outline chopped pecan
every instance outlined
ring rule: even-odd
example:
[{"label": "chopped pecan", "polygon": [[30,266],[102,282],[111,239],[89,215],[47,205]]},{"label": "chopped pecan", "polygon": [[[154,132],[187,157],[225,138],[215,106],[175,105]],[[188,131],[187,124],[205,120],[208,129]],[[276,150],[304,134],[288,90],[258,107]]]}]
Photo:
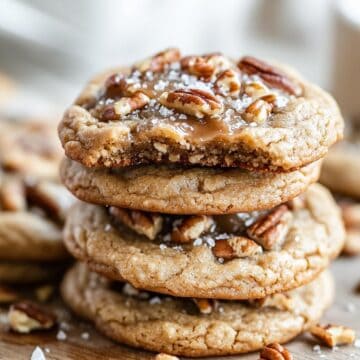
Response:
[{"label": "chopped pecan", "polygon": [[250,238],[254,240],[258,243],[266,250],[272,250],[281,245],[283,242],[289,229],[289,225],[292,218],[292,214],[286,205],[282,204],[283,205],[278,206],[270,211],[264,216],[260,218],[253,224],[247,229],[247,233]]},{"label": "chopped pecan", "polygon": [[260,125],[265,123],[265,122],[268,118],[273,108],[273,104],[270,103],[260,98],[250,104],[245,110],[243,114],[243,118],[248,122],[254,122]]},{"label": "chopped pecan", "polygon": [[20,294],[16,292],[12,289],[6,286],[2,285],[0,285],[0,304],[6,304],[11,303],[20,299]]},{"label": "chopped pecan", "polygon": [[53,182],[43,180],[35,183],[26,184],[26,190],[27,196],[30,202],[35,205],[41,208],[45,211],[50,215],[60,221],[64,221],[67,211],[73,203],[75,199],[68,190],[61,185]]},{"label": "chopped pecan", "polygon": [[260,82],[253,81],[255,82],[250,82],[244,85],[243,89],[244,93],[250,97],[254,98],[258,98],[262,96],[267,95],[269,92],[269,90],[266,85]]},{"label": "chopped pecan", "polygon": [[111,104],[106,105],[102,110],[100,116],[101,120],[106,121],[114,120],[118,120],[138,109],[140,109],[147,105],[150,100],[150,98],[141,91],[137,91],[131,96],[127,97],[123,97],[119,100]]},{"label": "chopped pecan", "polygon": [[262,248],[257,243],[252,240],[245,237],[237,236],[228,239],[220,240],[216,240],[215,245],[212,250],[214,255],[221,258],[228,260],[236,258],[240,258],[252,256],[258,254],[262,252]]},{"label": "chopped pecan", "polygon": [[296,96],[300,96],[302,92],[301,87],[288,78],[287,75],[282,72],[269,64],[265,62],[250,56],[246,56],[241,59],[238,64],[239,69],[247,74],[251,75],[255,74],[260,76],[266,83],[273,87],[278,88]]},{"label": "chopped pecan", "polygon": [[278,343],[274,343],[266,345],[260,353],[260,360],[293,360],[293,356],[292,355],[287,349]]},{"label": "chopped pecan", "polygon": [[238,96],[240,92],[241,87],[241,83],[239,75],[236,71],[231,69],[228,69],[220,73],[215,82],[215,91],[225,96],[229,95],[232,96]]},{"label": "chopped pecan", "polygon": [[144,235],[151,240],[154,240],[162,228],[163,223],[163,219],[160,215],[153,213],[134,210],[130,210],[122,208],[111,206],[109,209],[110,214],[127,226],[139,234]]},{"label": "chopped pecan", "polygon": [[213,312],[216,308],[217,307],[217,303],[216,300],[208,299],[193,298],[193,300],[196,305],[198,309],[201,314],[209,314]]},{"label": "chopped pecan", "polygon": [[8,317],[9,319],[10,328],[14,331],[21,333],[28,333],[34,330],[49,329],[53,327],[56,323],[56,316],[49,312],[44,310],[37,305],[30,302],[24,301],[12,305],[10,308]]},{"label": "chopped pecan", "polygon": [[284,293],[278,293],[259,299],[254,299],[248,300],[249,303],[254,306],[259,308],[270,307],[278,309],[282,311],[288,311],[294,308],[294,304],[292,299],[288,294]]},{"label": "chopped pecan", "polygon": [[192,75],[206,79],[206,80],[219,73],[230,68],[231,66],[229,60],[219,53],[214,53],[201,56],[187,56],[181,59],[180,63],[182,69]]},{"label": "chopped pecan", "polygon": [[160,353],[155,356],[154,360],[179,360],[179,358],[178,357],[163,353]]},{"label": "chopped pecan", "polygon": [[152,72],[162,72],[166,66],[174,62],[179,61],[181,56],[179,49],[175,48],[170,48],[156,54],[153,56],[142,61],[138,63],[134,66],[135,69],[141,72],[151,71]]},{"label": "chopped pecan", "polygon": [[350,328],[344,326],[338,325],[334,325],[330,324],[323,326],[318,324],[309,329],[312,335],[320,340],[329,347],[333,347],[337,345],[352,344],[355,339],[355,332]]},{"label": "chopped pecan", "polygon": [[175,109],[179,111],[187,114],[192,115],[198,118],[203,118],[205,115],[212,116],[219,114],[223,109],[221,102],[210,92],[198,89],[180,89],[173,91],[169,92],[165,92],[160,96],[159,101],[164,106]]},{"label": "chopped pecan", "polygon": [[197,216],[191,216],[186,218],[182,220],[180,224],[174,227],[171,234],[171,241],[178,243],[187,243],[198,238],[202,234],[210,229],[213,224],[213,218],[208,216],[202,215]]},{"label": "chopped pecan", "polygon": [[23,182],[20,178],[14,177],[4,177],[0,185],[0,205],[3,210],[8,211],[21,211],[26,209],[26,201],[25,188]]}]

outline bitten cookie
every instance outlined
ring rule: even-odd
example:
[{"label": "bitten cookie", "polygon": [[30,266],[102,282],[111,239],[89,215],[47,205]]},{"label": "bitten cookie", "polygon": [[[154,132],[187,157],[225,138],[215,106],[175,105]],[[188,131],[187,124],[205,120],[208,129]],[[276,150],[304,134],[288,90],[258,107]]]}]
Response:
[{"label": "bitten cookie", "polygon": [[88,270],[85,264],[78,264],[66,274],[62,284],[62,294],[66,303],[78,314],[94,323],[100,331],[114,340],[136,347],[158,352],[165,352],[170,354],[194,357],[216,355],[228,355],[255,351],[272,342],[285,343],[319,320],[325,309],[329,306],[333,296],[333,283],[329,273],[324,273],[311,283],[305,286],[284,294],[278,294],[255,302],[235,301],[218,301],[203,299],[182,299],[138,291],[127,284],[112,284],[107,280]]},{"label": "bitten cookie", "polygon": [[168,165],[129,167],[115,170],[107,169],[91,169],[69,159],[64,159],[61,165],[60,173],[63,183],[75,196],[84,201],[104,205],[111,205],[138,210],[178,214],[222,214],[258,210],[273,207],[290,199],[305,191],[307,187],[318,179],[321,162],[316,162],[296,171],[287,173],[255,173],[245,170],[235,169],[193,167],[181,167]]},{"label": "bitten cookie", "polygon": [[198,56],[181,56],[178,49],[168,49],[128,69],[113,70],[94,79],[88,84],[75,102],[65,113],[59,128],[59,135],[67,156],[89,167],[121,167],[131,165],[151,163],[178,163],[192,165],[235,167],[280,172],[295,170],[324,156],[332,144],[342,137],[343,121],[338,108],[332,97],[316,86],[307,82],[294,72],[282,66],[272,65],[251,57],[244,57],[235,62],[219,53]]},{"label": "bitten cookie", "polygon": [[69,251],[77,258],[87,262],[92,269],[116,280],[126,280],[136,287],[177,296],[192,297],[238,299],[259,298],[277,292],[282,292],[308,283],[329,265],[329,261],[338,255],[343,246],[345,236],[340,212],[328,191],[316,184],[309,187],[303,196],[269,210],[265,211],[222,216],[173,216],[139,212],[113,207],[108,208],[78,202],[70,211],[64,230],[64,240]]}]

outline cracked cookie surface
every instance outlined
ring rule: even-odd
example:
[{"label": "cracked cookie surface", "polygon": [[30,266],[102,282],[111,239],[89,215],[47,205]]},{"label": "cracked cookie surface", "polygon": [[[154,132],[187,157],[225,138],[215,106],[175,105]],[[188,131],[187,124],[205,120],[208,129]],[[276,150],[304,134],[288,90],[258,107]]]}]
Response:
[{"label": "cracked cookie surface", "polygon": [[168,165],[130,167],[116,170],[98,169],[89,169],[78,163],[69,159],[64,159],[61,165],[60,175],[65,186],[77,197],[82,201],[104,205],[111,205],[139,210],[178,214],[222,214],[258,210],[273,207],[294,197],[305,190],[309,185],[318,179],[321,164],[317,162],[291,173],[271,174],[252,173],[246,170],[236,169],[209,168],[193,167],[187,168]]},{"label": "cracked cookie surface", "polygon": [[75,102],[65,113],[59,127],[59,135],[67,156],[89,167],[115,167],[151,163],[177,163],[193,165],[240,167],[256,170],[268,170],[278,172],[295,170],[324,156],[330,146],[342,137],[343,123],[338,107],[331,96],[316,86],[305,81],[299,75],[285,67],[272,65],[251,57],[243,57],[238,63],[218,53],[201,56],[182,57],[177,49],[169,49],[128,69],[113,70],[92,79]]},{"label": "cracked cookie surface", "polygon": [[217,309],[209,314],[200,314],[191,310],[188,305],[189,300],[170,297],[160,297],[154,294],[149,298],[141,299],[124,293],[111,287],[111,283],[97,274],[90,272],[86,265],[78,263],[68,272],[62,283],[62,294],[65,301],[77,314],[93,322],[100,331],[116,341],[136,347],[158,352],[165,352],[170,354],[194,357],[216,355],[228,355],[255,351],[272,342],[284,343],[307,329],[320,319],[325,309],[330,305],[333,295],[333,283],[329,273],[325,272],[309,284],[285,294],[288,304],[286,310],[270,306],[257,307],[241,301],[218,301]]},{"label": "cracked cookie surface", "polygon": [[[248,248],[248,243],[241,242],[240,250],[245,251],[245,256],[219,260],[223,255],[215,256],[217,239],[210,237],[204,242],[191,241],[190,246],[169,245],[165,242],[151,241],[147,238],[125,227],[111,225],[112,218],[105,207],[81,203],[76,204],[70,211],[64,230],[64,238],[67,248],[75,257],[88,263],[91,268],[113,279],[126,280],[136,287],[177,296],[191,297],[241,299],[258,298],[297,287],[307,283],[329,265],[329,261],[338,255],[342,248],[345,235],[340,213],[329,192],[318,184],[310,186],[304,196],[304,207],[291,209],[291,220],[286,219],[286,223],[282,223],[281,212],[266,223],[271,225],[253,227],[245,239],[250,238],[263,247],[263,252],[253,246]],[[278,238],[281,237],[281,244],[274,250],[268,250]],[[264,241],[263,234],[270,235]],[[271,228],[275,223],[277,228]],[[233,244],[235,250],[239,248]]]}]

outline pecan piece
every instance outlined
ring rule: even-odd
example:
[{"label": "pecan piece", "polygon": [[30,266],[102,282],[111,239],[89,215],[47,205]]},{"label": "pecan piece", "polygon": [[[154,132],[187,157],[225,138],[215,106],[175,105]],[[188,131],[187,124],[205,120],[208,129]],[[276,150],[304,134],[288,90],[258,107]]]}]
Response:
[{"label": "pecan piece", "polygon": [[201,298],[195,298],[191,299],[193,300],[198,309],[201,314],[209,314],[213,312],[216,308],[218,305],[217,301],[215,300],[205,299]]},{"label": "pecan piece", "polygon": [[265,123],[265,122],[268,118],[273,108],[273,105],[264,100],[260,98],[251,103],[245,110],[243,114],[243,118],[248,122],[255,122],[255,123],[260,125]]},{"label": "pecan piece", "polygon": [[270,211],[264,216],[260,218],[253,224],[247,229],[247,233],[250,238],[254,240],[258,243],[266,250],[272,250],[276,248],[282,244],[285,239],[287,233],[289,229],[289,225],[292,218],[292,214],[286,205],[283,204],[278,206]]},{"label": "pecan piece", "polygon": [[264,81],[271,86],[278,88],[287,92],[292,95],[299,96],[301,95],[302,91],[301,87],[288,78],[287,75],[278,69],[265,62],[250,56],[246,56],[241,59],[238,64],[239,69],[247,74],[252,75],[254,74],[259,75],[262,79]]},{"label": "pecan piece", "polygon": [[154,240],[162,228],[163,222],[162,216],[154,213],[132,210],[111,206],[109,209],[109,213],[124,224],[139,234],[144,235],[151,240]]},{"label": "pecan piece", "polygon": [[230,68],[231,65],[228,59],[227,59],[222,55],[218,53],[214,53],[201,56],[187,56],[181,59],[180,63],[182,69],[192,75],[206,79],[210,79],[214,75],[220,72]]},{"label": "pecan piece", "polygon": [[355,333],[353,329],[343,326],[339,325],[335,325],[329,324],[324,326],[317,324],[310,329],[310,333],[315,337],[320,340],[329,347],[333,347],[337,345],[352,344],[355,339]]},{"label": "pecan piece", "polygon": [[27,205],[26,202],[25,188],[23,182],[20,178],[14,177],[4,177],[0,185],[0,204],[2,209],[6,211],[21,211],[25,210]]},{"label": "pecan piece", "polygon": [[41,208],[51,216],[55,218],[60,221],[64,221],[67,211],[73,203],[74,203],[75,199],[67,189],[62,186],[62,185],[47,181],[46,180],[30,184],[26,184],[26,190],[27,196],[30,202],[35,205]]},{"label": "pecan piece", "polygon": [[10,328],[14,331],[21,333],[28,333],[34,330],[49,329],[55,325],[56,321],[56,316],[49,312],[44,310],[37,305],[30,302],[25,301],[11,305],[8,316],[9,320]]},{"label": "pecan piece", "polygon": [[293,357],[291,353],[284,347],[278,343],[274,343],[266,345],[260,353],[260,359],[258,360],[293,360]]},{"label": "pecan piece", "polygon": [[155,356],[154,360],[179,360],[179,358],[178,357],[163,353],[160,353]]},{"label": "pecan piece", "polygon": [[262,253],[262,248],[254,241],[245,237],[237,236],[228,239],[216,240],[215,245],[212,249],[214,256],[222,258],[228,260],[236,258],[240,258],[252,256],[258,254]]},{"label": "pecan piece", "polygon": [[180,224],[174,227],[171,234],[171,241],[178,243],[187,243],[198,238],[202,234],[210,229],[213,224],[213,220],[211,216],[200,215],[198,216],[191,216],[186,218],[182,220]]},{"label": "pecan piece", "polygon": [[181,89],[169,92],[165,92],[160,96],[159,101],[161,104],[167,107],[172,108],[189,115],[192,115],[198,118],[202,118],[207,115],[212,116],[219,114],[223,109],[221,102],[211,93],[203,90],[197,89]]},{"label": "pecan piece", "polygon": [[100,117],[102,121],[118,120],[138,109],[140,109],[147,105],[150,100],[150,98],[146,95],[140,91],[136,91],[132,96],[127,97],[123,97],[119,100],[111,104],[105,106],[100,113]]},{"label": "pecan piece", "polygon": [[278,309],[282,311],[288,311],[294,308],[294,303],[292,299],[288,294],[284,293],[277,293],[279,294],[275,294],[259,299],[254,299],[248,300],[249,303],[254,306],[259,308],[270,307]]},{"label": "pecan piece", "polygon": [[238,96],[240,92],[241,87],[241,83],[239,75],[237,72],[231,69],[228,69],[219,74],[215,82],[215,91],[225,96],[229,95],[233,97]]},{"label": "pecan piece", "polygon": [[253,81],[255,82],[250,82],[246,84],[245,85],[243,88],[243,92],[250,97],[254,98],[258,98],[262,96],[267,95],[269,92],[269,90],[266,85],[260,82],[259,82]]},{"label": "pecan piece", "polygon": [[179,61],[181,56],[179,49],[175,48],[169,48],[156,54],[155,55],[140,62],[135,65],[133,68],[141,72],[151,71],[154,72],[162,72],[166,66],[174,62]]}]

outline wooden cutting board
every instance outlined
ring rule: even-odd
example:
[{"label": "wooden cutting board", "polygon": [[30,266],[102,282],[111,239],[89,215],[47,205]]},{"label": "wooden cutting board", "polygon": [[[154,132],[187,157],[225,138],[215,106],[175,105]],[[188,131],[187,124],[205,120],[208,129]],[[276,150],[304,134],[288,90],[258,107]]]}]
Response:
[{"label": "wooden cutting board", "polygon": [[[29,360],[34,349],[38,345],[43,351],[47,360],[88,360],[92,359],[103,360],[121,359],[125,360],[146,359],[153,359],[154,354],[125,347],[108,340],[92,329],[91,325],[81,321],[66,310],[61,304],[56,304],[56,311],[63,322],[64,331],[66,335],[66,340],[57,340],[58,329],[48,332],[40,332],[28,335],[20,335],[9,332],[5,324],[5,308],[0,316],[0,360]],[[356,294],[354,288],[360,281],[360,258],[340,258],[333,264],[332,269],[336,279],[337,287],[335,302],[324,318],[323,323],[335,323],[349,326],[357,331],[357,336],[360,340],[360,293]],[[287,346],[294,356],[294,360],[318,360],[322,359],[337,360],[360,360],[360,349],[353,346],[348,346],[333,350],[321,346],[321,353],[314,351],[314,347],[317,343],[308,335],[303,335],[292,342]],[[242,360],[258,360],[258,353],[248,355],[217,358],[211,359]]]}]

